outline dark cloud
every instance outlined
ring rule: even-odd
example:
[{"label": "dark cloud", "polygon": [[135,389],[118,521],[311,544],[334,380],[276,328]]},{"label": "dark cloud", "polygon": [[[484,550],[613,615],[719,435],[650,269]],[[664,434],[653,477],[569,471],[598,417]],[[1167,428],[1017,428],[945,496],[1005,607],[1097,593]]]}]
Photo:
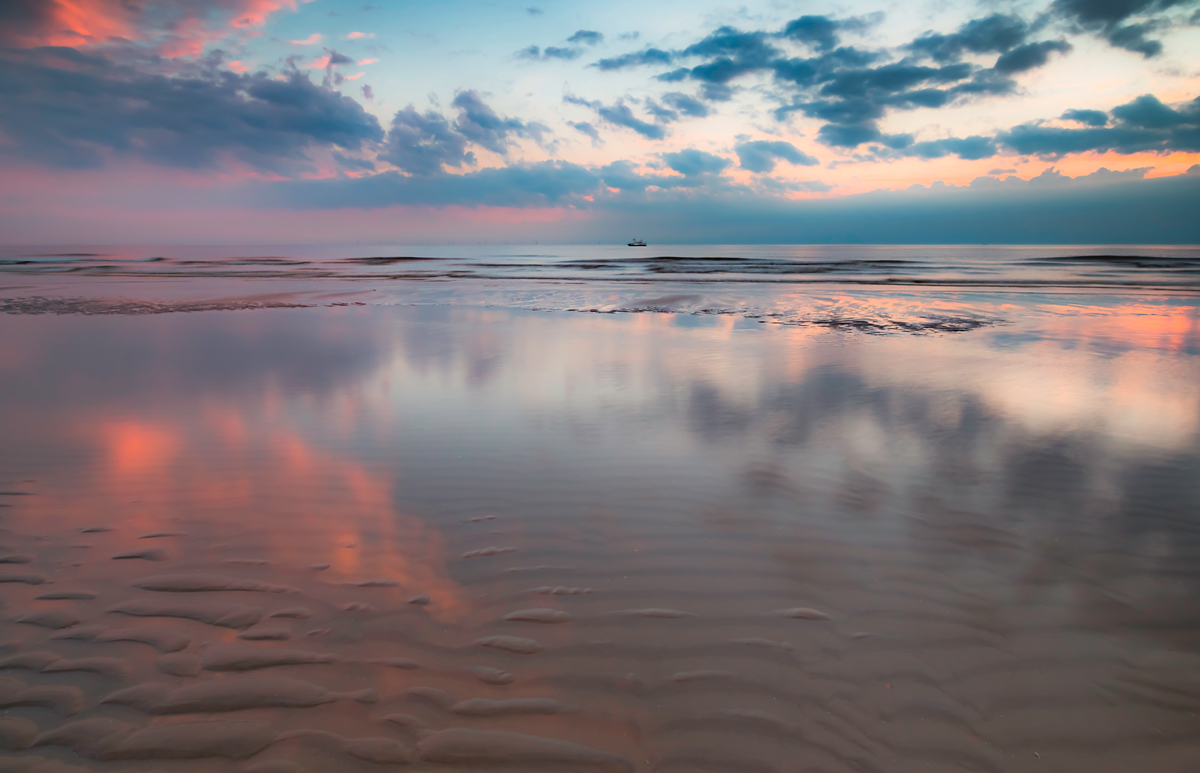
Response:
[{"label": "dark cloud", "polygon": [[700,93],[705,100],[715,102],[725,102],[731,100],[735,90],[730,85],[719,83],[705,83],[701,86]]},{"label": "dark cloud", "polygon": [[380,159],[414,175],[435,175],[443,172],[443,165],[456,168],[475,165],[476,161],[474,154],[466,150],[467,139],[452,127],[449,121],[438,112],[430,110],[422,114],[410,105],[395,114],[385,145],[379,154]]},{"label": "dark cloud", "polygon": [[384,136],[378,121],[352,99],[314,83],[294,69],[277,80],[262,73],[238,75],[222,68],[220,51],[197,63],[175,66],[175,76],[146,72],[114,58],[85,54],[70,48],[42,48],[7,52],[0,59],[0,130],[9,140],[0,146],[3,156],[60,167],[93,167],[102,165],[107,154],[138,157],[155,164],[191,168],[216,167],[226,156],[257,169],[288,175],[311,169],[310,150],[335,147],[353,151]]},{"label": "dark cloud", "polygon": [[[1084,128],[1066,128],[1047,125],[1041,121],[1019,125],[990,137],[979,136],[915,142],[907,135],[876,135],[864,140],[860,135],[843,138],[834,135],[821,137],[829,144],[855,145],[864,142],[879,143],[876,154],[882,157],[902,157],[938,158],[951,155],[970,160],[988,158],[1005,151],[1017,154],[1056,158],[1069,154],[1087,152],[1114,152],[1122,154],[1145,152],[1200,152],[1200,97],[1175,109],[1164,104],[1152,95],[1145,95],[1113,109],[1111,115],[1095,110],[1068,110],[1061,118],[1081,124]],[[820,131],[832,130],[829,125]]]},{"label": "dark cloud", "polygon": [[533,6],[528,6],[525,10],[528,15],[535,16],[539,16],[544,14],[544,10],[539,7]]},{"label": "dark cloud", "polygon": [[411,105],[395,114],[387,139],[379,158],[415,175],[435,175],[443,172],[443,165],[455,168],[476,165],[476,158],[466,147],[473,144],[504,156],[516,138],[531,138],[539,142],[546,128],[540,124],[523,122],[518,119],[499,116],[473,89],[457,94],[451,105],[460,112],[453,124],[439,112],[432,110],[420,113]]},{"label": "dark cloud", "polygon": [[611,124],[631,129],[646,138],[659,140],[665,138],[666,134],[665,130],[662,126],[644,121],[636,117],[629,106],[622,102],[608,107],[599,101],[589,101],[567,94],[564,98],[564,102],[584,106],[593,109],[599,117]]},{"label": "dark cloud", "polygon": [[689,68],[679,68],[656,76],[655,79],[662,82],[676,82],[686,80],[690,74]]},{"label": "dark cloud", "polygon": [[696,117],[706,117],[710,112],[709,108],[702,102],[694,98],[680,92],[668,92],[662,96],[663,101],[676,110],[685,115]]},{"label": "dark cloud", "polygon": [[994,66],[994,71],[1005,74],[1010,74],[1022,72],[1040,67],[1047,63],[1051,52],[1066,54],[1072,50],[1072,46],[1064,40],[1057,41],[1045,41],[1027,44],[1015,48],[1005,53],[998,58]]},{"label": "dark cloud", "polygon": [[374,101],[374,91],[370,85],[364,85],[360,88],[365,99],[369,101]]},{"label": "dark cloud", "polygon": [[508,147],[516,137],[533,139],[540,142],[543,133],[549,130],[539,123],[526,123],[514,118],[503,118],[497,115],[491,107],[484,103],[476,91],[469,90],[458,93],[450,105],[461,112],[454,126],[468,141],[501,155],[506,155]]},{"label": "dark cloud", "polygon": [[377,166],[374,161],[366,159],[351,157],[333,150],[331,157],[344,169],[375,171]]},{"label": "dark cloud", "polygon": [[837,46],[839,39],[837,32],[839,28],[839,23],[825,16],[805,15],[787,23],[783,32],[784,37],[803,42],[820,51],[828,51]]},{"label": "dark cloud", "polygon": [[871,121],[851,124],[836,124],[830,123],[823,126],[818,130],[818,139],[823,143],[832,147],[853,148],[865,143],[879,141],[884,136],[881,130]]},{"label": "dark cloud", "polygon": [[1139,97],[1129,103],[1116,107],[1111,111],[1114,118],[1131,126],[1150,129],[1165,129],[1189,124],[1194,126],[1200,119],[1200,98],[1194,100],[1179,111],[1173,109],[1165,105],[1154,96],[1147,94]]},{"label": "dark cloud", "polygon": [[644,109],[658,121],[662,123],[666,123],[678,120],[679,116],[677,112],[658,104],[654,99],[646,99],[644,105]]},{"label": "dark cloud", "polygon": [[722,26],[700,41],[685,48],[682,53],[683,56],[726,58],[732,58],[745,63],[757,63],[760,67],[765,66],[780,53],[778,49],[768,43],[769,37],[768,33],[760,31],[744,32],[728,26]]},{"label": "dark cloud", "polygon": [[949,155],[955,155],[962,159],[973,160],[989,158],[997,154],[996,142],[991,138],[980,136],[971,136],[964,138],[950,138],[939,140],[912,143],[905,148],[906,154],[920,158],[931,159],[939,158]]},{"label": "dark cloud", "polygon": [[966,79],[973,71],[972,66],[965,63],[951,64],[936,68],[896,63],[873,68],[843,71],[832,75],[819,91],[820,96],[844,98],[866,98],[874,96],[900,93],[919,85],[954,83]]},{"label": "dark cloud", "polygon": [[678,56],[710,58],[708,62],[692,67],[686,77],[708,84],[726,84],[733,79],[749,73],[770,68],[770,63],[782,53],[768,42],[770,35],[764,31],[744,32],[724,25],[700,41],[685,48]]},{"label": "dark cloud", "polygon": [[675,57],[672,53],[656,48],[649,48],[642,51],[625,54],[617,57],[601,59],[594,65],[601,70],[608,71],[643,65],[669,65]]},{"label": "dark cloud", "polygon": [[1001,14],[993,14],[982,19],[972,20],[961,27],[957,32],[950,34],[927,33],[913,41],[909,47],[915,54],[929,56],[939,62],[955,62],[965,53],[983,54],[990,53],[1002,54],[1023,43],[1029,33],[1029,25],[1019,17]]},{"label": "dark cloud", "polygon": [[1146,58],[1157,56],[1162,52],[1162,42],[1147,37],[1150,33],[1171,26],[1172,20],[1163,14],[1170,10],[1195,5],[1198,0],[1054,0],[1050,8],[1051,13],[1101,37],[1114,46],[1142,54]]},{"label": "dark cloud", "polygon": [[693,149],[687,149],[678,152],[663,154],[662,158],[670,168],[686,176],[695,176],[713,174],[718,174],[731,164],[729,160],[713,154]]},{"label": "dark cloud", "polygon": [[603,41],[604,37],[600,32],[589,30],[583,30],[581,29],[570,36],[566,41],[570,43],[579,43],[591,46],[594,46]]},{"label": "dark cloud", "polygon": [[581,55],[579,49],[549,46],[543,49],[536,45],[530,45],[530,46],[518,52],[517,56],[521,58],[535,60],[564,60],[568,61],[576,59]]},{"label": "dark cloud", "polygon": [[[826,122],[817,136],[834,147],[852,148],[867,142],[899,143],[900,139],[884,134],[878,122],[894,110],[935,109],[973,99],[1010,94],[1018,87],[1012,76],[1046,65],[1053,53],[1067,54],[1072,48],[1065,40],[1029,41],[1035,26],[1017,16],[997,13],[967,23],[951,34],[926,33],[904,47],[913,56],[889,63],[887,50],[870,51],[839,45],[841,31],[862,29],[883,17],[838,20],[822,15],[805,15],[788,22],[781,31],[744,31],[726,25],[681,50],[649,49],[599,61],[596,66],[605,71],[641,65],[678,65],[654,78],[667,84],[690,80],[700,83],[699,98],[711,102],[728,101],[736,91],[735,80],[754,73],[772,73],[781,105],[774,113],[780,121],[795,112]],[[809,57],[789,57],[777,47],[781,40],[801,43],[818,53]],[[962,59],[966,55],[997,55],[991,68]]]},{"label": "dark cloud", "polygon": [[545,48],[543,52],[543,57],[549,59],[572,60],[579,57],[580,52],[576,49],[549,46]]},{"label": "dark cloud", "polygon": [[1064,128],[1047,126],[1040,123],[1023,124],[996,136],[999,143],[1019,154],[1058,157],[1070,153],[1111,151],[1124,154],[1142,152],[1200,152],[1200,97],[1176,109],[1165,105],[1152,95],[1144,95],[1111,111],[1114,121],[1111,126],[1101,123],[1095,111],[1073,111],[1088,114],[1087,128]]},{"label": "dark cloud", "polygon": [[755,173],[768,173],[774,170],[778,158],[795,165],[811,166],[820,163],[817,159],[801,151],[787,141],[752,141],[739,144],[735,147],[741,167]]},{"label": "dark cloud", "polygon": [[589,122],[568,122],[568,124],[581,133],[591,138],[594,145],[598,145],[602,143],[598,130]]}]

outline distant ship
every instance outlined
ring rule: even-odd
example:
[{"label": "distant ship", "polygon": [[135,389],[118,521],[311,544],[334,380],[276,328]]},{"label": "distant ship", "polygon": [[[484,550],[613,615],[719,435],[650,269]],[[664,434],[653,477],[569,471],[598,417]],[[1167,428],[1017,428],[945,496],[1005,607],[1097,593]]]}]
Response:
[{"label": "distant ship", "polygon": [[634,247],[644,247],[648,245],[642,240],[640,239],[635,239],[629,242],[627,246]]}]

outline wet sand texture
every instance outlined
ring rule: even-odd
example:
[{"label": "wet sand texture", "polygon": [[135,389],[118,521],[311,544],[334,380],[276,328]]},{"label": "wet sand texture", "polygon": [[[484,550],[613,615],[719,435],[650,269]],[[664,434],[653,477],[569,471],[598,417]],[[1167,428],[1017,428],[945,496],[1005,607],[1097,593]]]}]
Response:
[{"label": "wet sand texture", "polygon": [[[1183,313],[1154,345],[1125,346],[1074,315],[1091,298],[1058,299],[1054,325],[898,337],[741,327],[742,316],[696,328],[689,314],[557,315],[479,307],[319,308],[90,317],[6,316],[0,348],[20,350],[24,387],[1,377],[0,460],[0,656],[0,773],[359,773],[402,769],[422,773],[1123,773],[1200,771],[1200,526],[1200,326]],[[1138,323],[1196,304],[1139,299]],[[662,291],[642,299],[683,309],[695,293]]]}]

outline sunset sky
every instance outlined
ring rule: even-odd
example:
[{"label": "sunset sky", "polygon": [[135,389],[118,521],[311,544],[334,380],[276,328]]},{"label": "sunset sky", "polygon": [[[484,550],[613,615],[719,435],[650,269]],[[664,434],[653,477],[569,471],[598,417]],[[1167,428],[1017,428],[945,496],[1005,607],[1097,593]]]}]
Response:
[{"label": "sunset sky", "polygon": [[659,242],[957,241],[1200,242],[1200,0],[1066,0],[962,4],[881,2],[573,2],[546,0],[426,3],[271,0],[10,0],[0,5],[0,229],[5,243],[613,241],[637,234]]}]

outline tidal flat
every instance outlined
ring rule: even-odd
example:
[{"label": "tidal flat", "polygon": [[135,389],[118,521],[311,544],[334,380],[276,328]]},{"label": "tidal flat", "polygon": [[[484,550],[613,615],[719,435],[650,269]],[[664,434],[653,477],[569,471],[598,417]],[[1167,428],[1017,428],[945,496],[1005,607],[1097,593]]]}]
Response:
[{"label": "tidal flat", "polygon": [[170,275],[46,262],[0,270],[0,276],[0,771],[258,771],[486,770],[789,773],[793,771],[1194,771],[1200,763],[1200,293],[1191,283],[1195,260],[1092,260],[1055,275],[1032,250],[1017,271],[979,281],[976,263],[898,268],[892,264],[834,268],[834,278],[865,273],[865,283],[797,282],[702,274],[566,276],[516,260],[466,276],[391,277],[273,272]]}]

